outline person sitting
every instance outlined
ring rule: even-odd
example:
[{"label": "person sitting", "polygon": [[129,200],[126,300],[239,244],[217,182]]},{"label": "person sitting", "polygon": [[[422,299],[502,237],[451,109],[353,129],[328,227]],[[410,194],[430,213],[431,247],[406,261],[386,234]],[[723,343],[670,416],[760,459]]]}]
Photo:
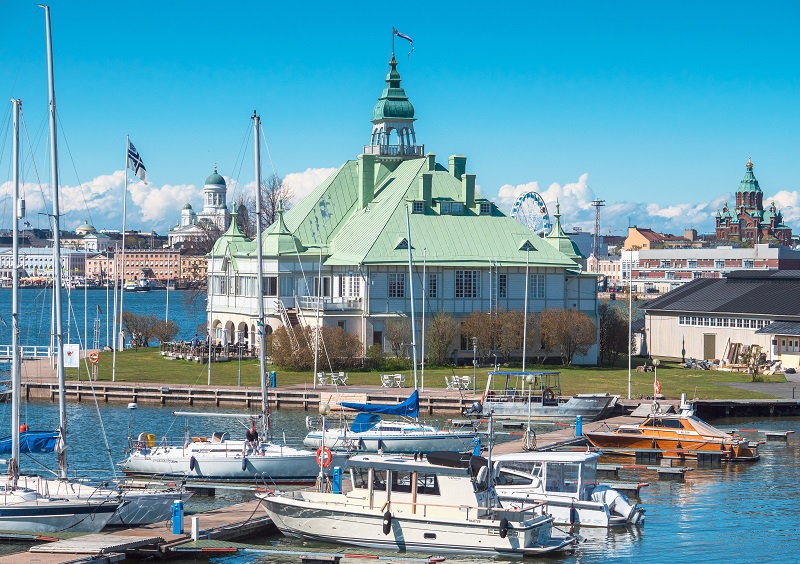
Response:
[{"label": "person sitting", "polygon": [[258,433],[255,426],[255,420],[251,420],[251,428],[247,430],[245,438],[245,449],[250,449],[253,451],[257,450],[258,445],[259,441]]}]

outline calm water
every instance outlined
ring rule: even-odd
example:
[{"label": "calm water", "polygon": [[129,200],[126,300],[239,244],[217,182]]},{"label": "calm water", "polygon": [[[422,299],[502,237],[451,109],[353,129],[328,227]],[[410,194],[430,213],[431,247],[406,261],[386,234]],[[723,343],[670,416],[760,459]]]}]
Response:
[{"label": "calm water", "polygon": [[[106,334],[112,340],[113,290],[107,294],[105,290],[72,290],[69,301],[67,290],[62,290],[62,298],[65,342],[77,343],[84,338],[85,329],[88,333],[87,344],[92,345],[95,318],[100,318],[100,345],[107,344]],[[20,292],[21,345],[49,346],[50,338],[52,293],[50,289],[25,289]],[[203,292],[195,302],[189,302],[191,292],[172,289],[169,293],[169,319],[175,321],[180,329],[177,339],[190,340],[198,330],[198,325],[206,321],[206,297]],[[124,299],[124,310],[139,314],[155,314],[159,320],[165,318],[167,304],[167,292],[163,290],[154,290],[149,292],[126,292]],[[8,326],[0,323],[0,344],[10,344],[11,338],[10,329],[11,291],[7,289],[0,289],[0,310]],[[69,332],[66,324],[69,316]],[[98,305],[102,313],[98,313]]]},{"label": "calm water", "polygon": [[[642,502],[647,510],[647,523],[643,528],[630,531],[581,531],[587,538],[575,554],[545,559],[541,562],[590,563],[613,562],[752,562],[797,561],[800,548],[796,527],[800,484],[800,418],[769,420],[728,420],[714,422],[723,429],[750,428],[798,431],[787,442],[771,441],[761,446],[762,460],[751,464],[728,464],[719,469],[690,471],[685,482],[658,481],[654,473],[622,475],[621,481],[644,481],[651,484],[642,491]],[[70,425],[70,465],[75,473],[107,476],[110,472],[109,457],[100,433],[98,414],[93,406],[69,404],[68,408]],[[143,431],[177,437],[184,434],[184,419],[175,419],[169,409],[142,406],[133,413],[132,428],[135,435]],[[109,439],[111,457],[117,462],[123,458],[131,413],[123,406],[101,406],[99,411]],[[273,428],[280,430],[275,438],[297,445],[305,434],[305,411],[280,411],[273,414]],[[33,403],[23,407],[23,417],[31,428],[53,428],[57,422],[57,407],[48,403]],[[216,430],[227,430],[237,437],[243,435],[245,428],[235,420],[191,418],[191,434],[207,434]],[[266,548],[297,550],[342,551],[346,548],[289,539],[278,535],[262,540]],[[195,511],[247,499],[248,493],[219,490],[216,498],[194,498],[187,509]],[[216,564],[233,564],[279,562],[297,564],[298,557],[257,556],[244,554],[211,559]],[[54,455],[38,456],[39,460],[23,459],[23,468],[29,471],[42,471],[41,463],[52,469],[55,465]],[[9,415],[8,407],[0,404],[0,428],[7,428]],[[475,564],[484,559],[450,557],[446,561]],[[367,549],[347,548],[348,552],[375,553]],[[0,548],[0,552],[19,548],[12,545]],[[185,564],[195,560],[173,560]]]}]

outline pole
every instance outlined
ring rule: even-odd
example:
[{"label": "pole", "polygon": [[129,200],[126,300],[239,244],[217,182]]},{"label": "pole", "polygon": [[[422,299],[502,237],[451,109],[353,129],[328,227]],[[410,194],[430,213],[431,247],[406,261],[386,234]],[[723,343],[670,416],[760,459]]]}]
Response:
[{"label": "pole", "polygon": [[421,347],[421,391],[424,392],[425,376],[425,303],[427,291],[426,262],[427,248],[423,249],[423,280],[422,303],[422,308]]},{"label": "pole", "polygon": [[63,323],[61,288],[62,284],[60,238],[60,218],[57,139],[57,127],[51,26],[49,6],[42,6],[45,12],[47,47],[48,77],[49,95],[49,124],[51,144],[51,175],[53,198],[54,277],[53,284],[55,315],[56,358],[59,389],[59,424],[60,446],[58,456],[59,476],[62,480],[67,478],[66,431],[66,396],[65,381]]},{"label": "pole", "polygon": [[171,271],[171,260],[168,260],[168,270],[166,284],[166,297],[165,320],[165,325],[168,324],[169,308],[169,286]]},{"label": "pole", "polygon": [[628,282],[629,295],[628,344],[628,395],[627,399],[631,400],[632,392],[632,325],[632,262],[630,260]]},{"label": "pole", "polygon": [[313,384],[313,389],[316,389],[318,366],[319,347],[320,327],[320,311],[322,288],[321,265],[322,267],[322,247],[320,244],[319,249],[318,274],[317,283],[317,293],[315,332],[314,361],[314,371],[312,376]]},{"label": "pole", "polygon": [[257,262],[257,270],[259,294],[258,298],[259,334],[259,370],[262,399],[262,426],[265,436],[269,428],[269,412],[267,382],[265,340],[266,332],[264,312],[263,263],[262,238],[261,233],[261,167],[260,144],[260,117],[254,112],[253,118],[254,132],[254,168],[256,184]]},{"label": "pole", "polygon": [[213,257],[209,257],[208,263],[209,267],[208,277],[207,275],[209,290],[209,299],[208,303],[209,311],[209,316],[207,324],[207,343],[208,355],[207,378],[207,385],[211,386],[211,376],[212,346],[213,338],[212,340],[213,306],[214,287],[213,278]]},{"label": "pole", "polygon": [[526,365],[527,343],[527,326],[529,283],[529,245],[526,245],[526,258],[525,281],[524,311],[523,336],[523,347],[522,370],[525,373]]},{"label": "pole", "polygon": [[12,405],[11,423],[12,441],[11,461],[9,461],[9,471],[11,475],[12,487],[16,487],[19,474],[20,444],[20,414],[21,380],[19,345],[19,234],[18,228],[23,208],[20,201],[19,192],[20,177],[19,168],[20,155],[19,142],[19,117],[21,100],[12,100],[14,137],[13,142],[13,167],[14,215],[12,241],[12,345],[11,349]]},{"label": "pole", "polygon": [[406,205],[407,234],[409,269],[409,289],[411,313],[412,344],[412,357],[413,367],[414,385],[415,391],[418,387],[417,364],[416,334],[415,317],[415,308],[413,286],[413,274],[412,249],[410,225],[410,218],[408,206]]},{"label": "pole", "polygon": [[88,295],[87,272],[86,264],[87,258],[87,250],[86,243],[84,240],[84,312],[84,359],[87,355],[88,343]]},{"label": "pole", "polygon": [[[123,207],[122,241],[121,258],[121,280],[122,288],[120,292],[119,325],[120,336],[122,331],[124,308],[123,310],[124,295],[124,291],[126,276],[125,251],[126,243],[126,220],[127,198],[128,169],[127,165],[129,141],[129,136],[126,135],[126,147],[124,172]],[[124,340],[120,338],[119,350],[122,351],[124,348]]]},{"label": "pole", "polygon": [[109,259],[108,250],[107,247],[105,252],[106,256],[106,267],[105,272],[106,294],[106,346],[109,342],[109,323],[108,325],[109,317],[109,276],[108,272],[109,264]]}]

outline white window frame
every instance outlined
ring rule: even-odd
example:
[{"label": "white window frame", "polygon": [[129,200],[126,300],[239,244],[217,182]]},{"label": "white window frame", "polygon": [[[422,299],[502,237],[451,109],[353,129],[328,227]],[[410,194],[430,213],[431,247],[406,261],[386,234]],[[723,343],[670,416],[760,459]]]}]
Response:
[{"label": "white window frame", "polygon": [[481,270],[455,270],[455,297],[472,299],[481,297]]},{"label": "white window frame", "polygon": [[546,295],[546,278],[544,274],[529,274],[528,297],[530,299],[543,299]]},{"label": "white window frame", "polygon": [[405,273],[399,272],[389,273],[387,280],[387,294],[389,298],[405,298]]}]

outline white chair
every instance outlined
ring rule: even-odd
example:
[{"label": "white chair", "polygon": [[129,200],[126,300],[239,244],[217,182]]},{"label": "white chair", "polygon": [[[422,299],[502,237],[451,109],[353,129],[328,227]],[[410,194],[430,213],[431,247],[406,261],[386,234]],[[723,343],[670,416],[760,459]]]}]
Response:
[{"label": "white chair", "polygon": [[446,389],[451,390],[457,389],[459,385],[459,383],[456,376],[455,375],[451,376],[445,375],[445,377]]},{"label": "white chair", "polygon": [[333,383],[339,385],[346,386],[346,382],[349,376],[343,372],[337,373],[332,373],[331,378]]},{"label": "white chair", "polygon": [[470,388],[471,381],[471,377],[469,376],[463,376],[459,378],[459,384],[461,389],[466,390]]},{"label": "white chair", "polygon": [[403,374],[395,374],[394,377],[395,386],[398,388],[403,388],[405,385],[405,375]]},{"label": "white chair", "polygon": [[393,375],[381,374],[381,387],[389,388],[394,386],[394,379]]},{"label": "white chair", "polygon": [[328,384],[328,380],[324,372],[318,372],[317,375],[317,381],[318,385],[326,385]]}]

